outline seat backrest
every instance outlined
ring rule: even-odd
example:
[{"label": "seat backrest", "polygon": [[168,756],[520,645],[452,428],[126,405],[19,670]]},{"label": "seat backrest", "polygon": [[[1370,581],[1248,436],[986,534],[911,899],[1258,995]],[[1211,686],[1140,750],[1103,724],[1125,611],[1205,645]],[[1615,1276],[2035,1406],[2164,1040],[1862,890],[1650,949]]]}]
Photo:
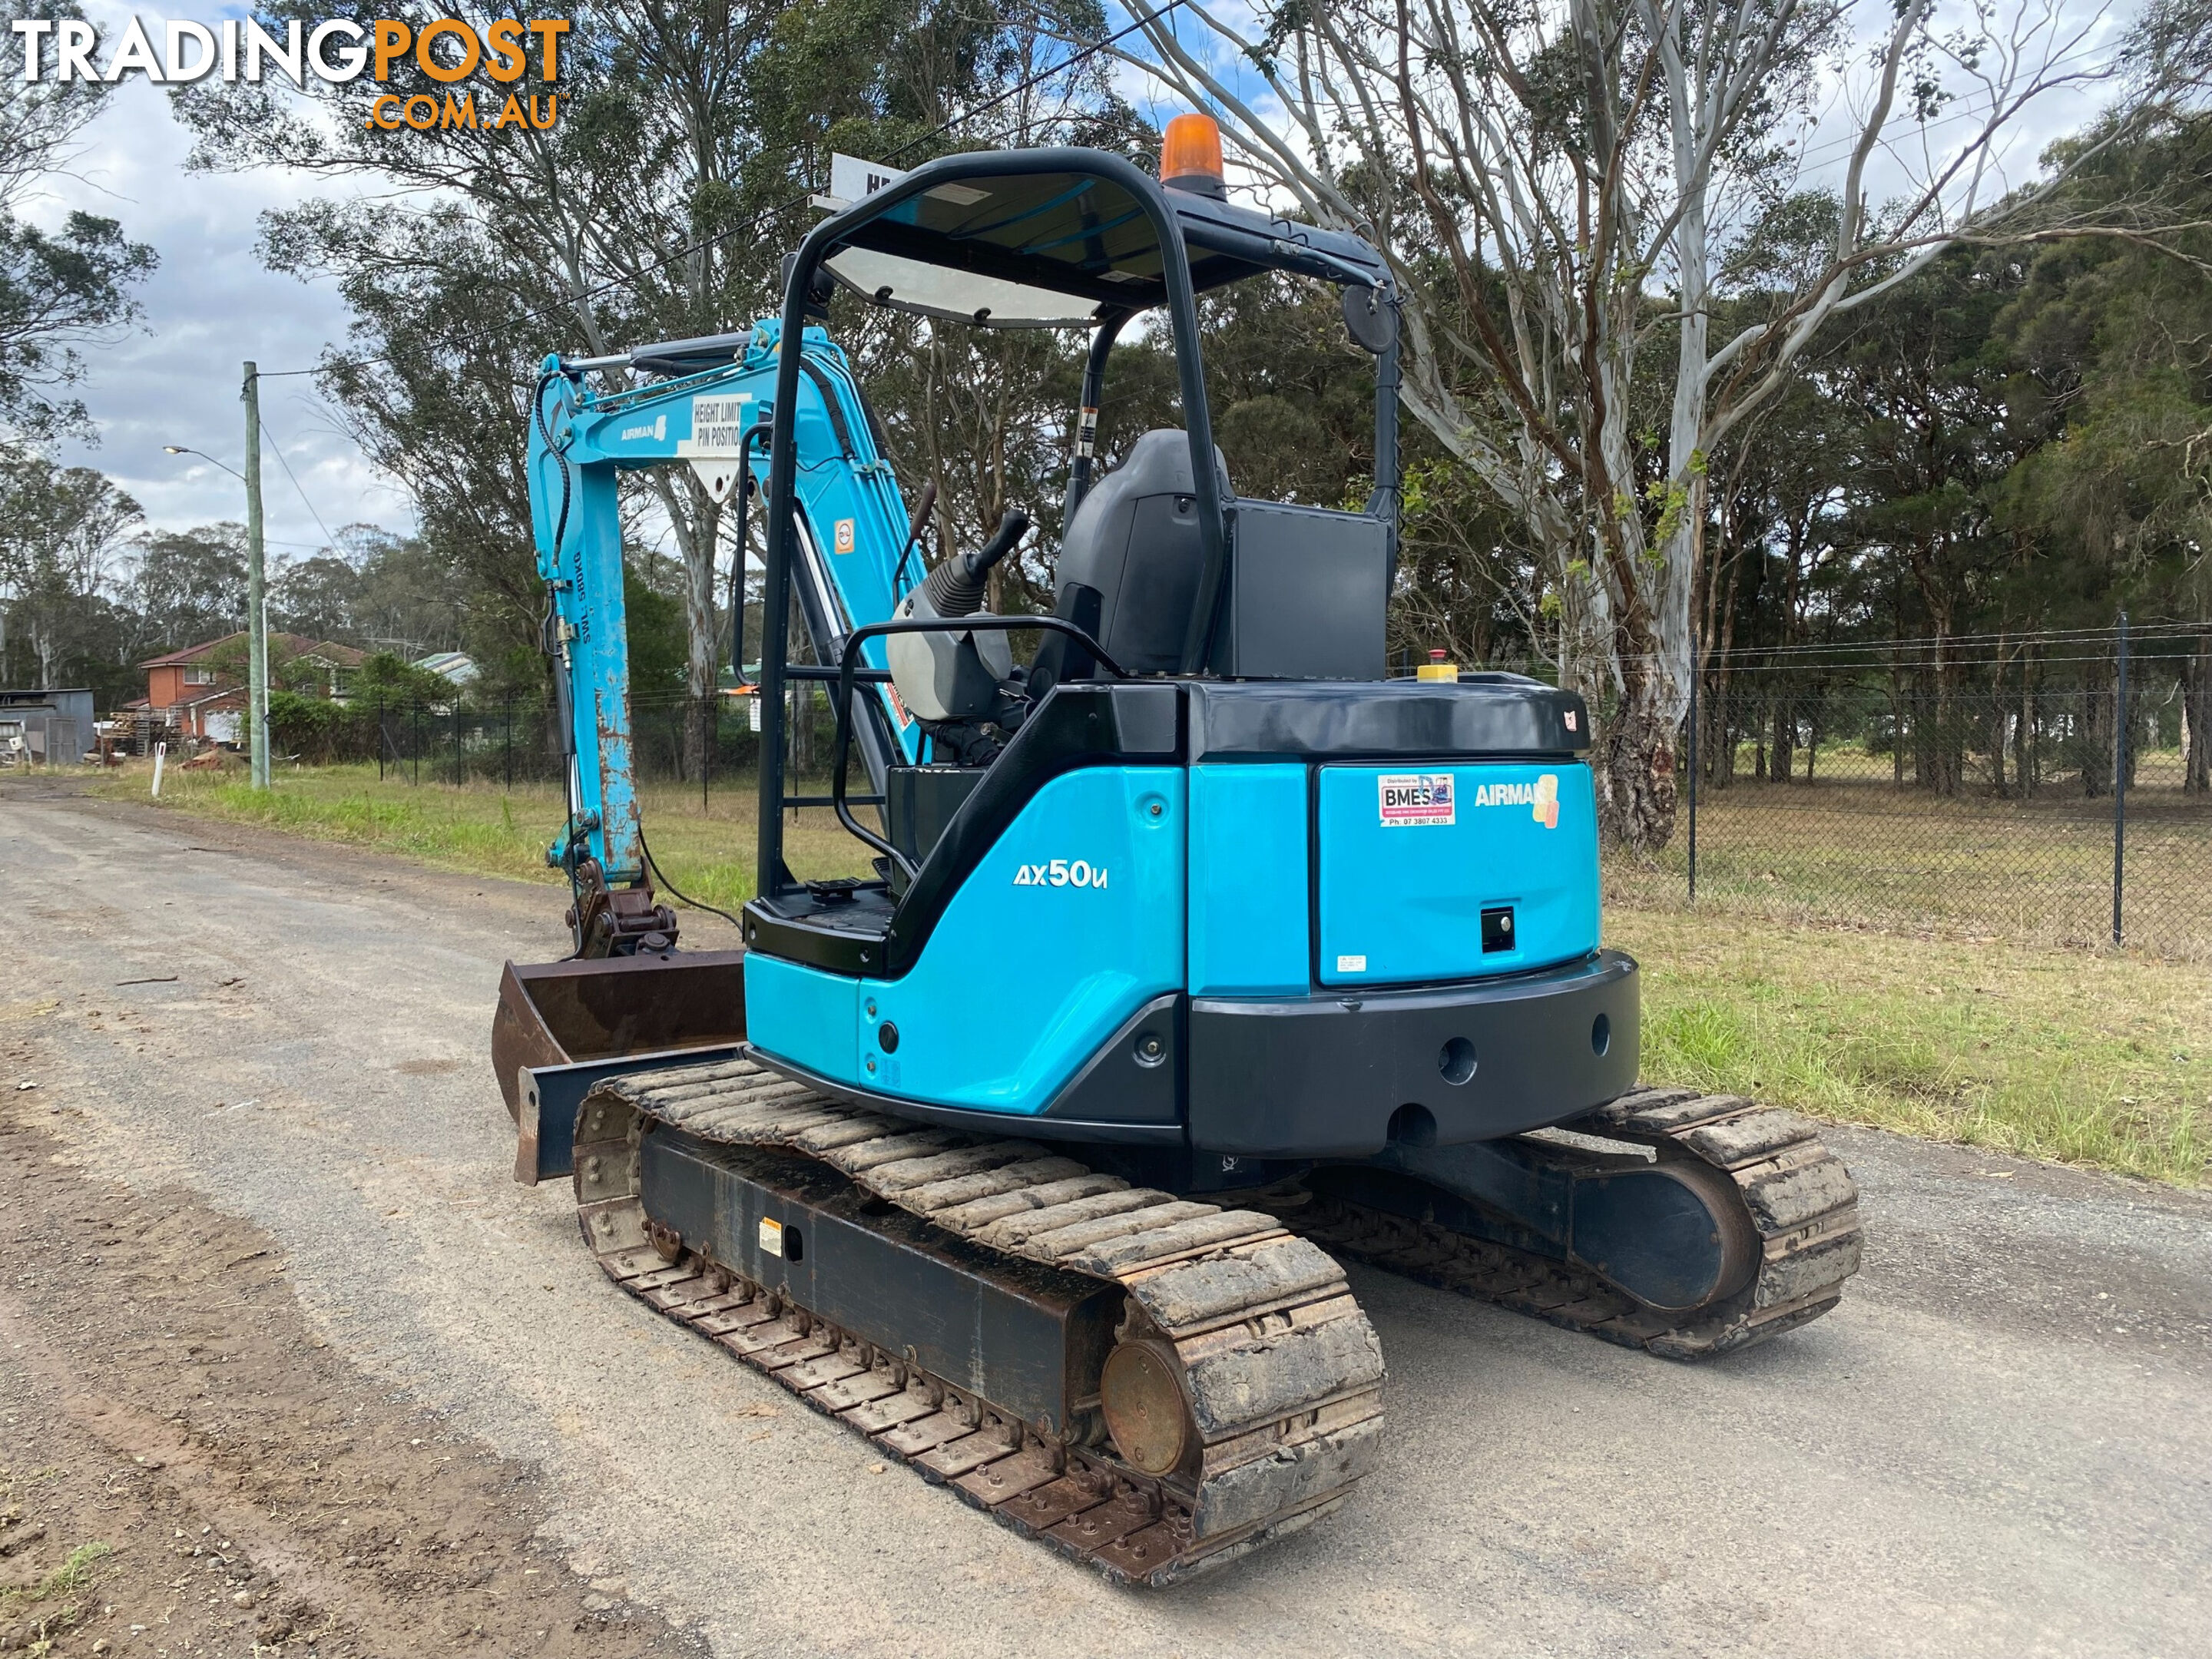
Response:
[{"label": "seat backrest", "polygon": [[[1063,536],[1057,568],[1055,614],[1091,632],[1117,662],[1134,673],[1177,671],[1198,593],[1203,554],[1188,436],[1180,429],[1158,429],[1141,435],[1121,462],[1094,484],[1073,514]],[[1216,450],[1222,498],[1231,498],[1226,469]]]}]

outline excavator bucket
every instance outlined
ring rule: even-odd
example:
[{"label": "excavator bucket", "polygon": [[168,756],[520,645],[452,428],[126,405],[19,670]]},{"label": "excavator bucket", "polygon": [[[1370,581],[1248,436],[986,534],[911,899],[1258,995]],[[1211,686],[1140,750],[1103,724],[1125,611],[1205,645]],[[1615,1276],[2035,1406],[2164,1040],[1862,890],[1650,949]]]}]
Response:
[{"label": "excavator bucket", "polygon": [[505,963],[492,1032],[492,1061],[508,1110],[519,1129],[515,1179],[526,1184],[569,1173],[576,1107],[592,1085],[605,1077],[735,1057],[745,1037],[743,951],[572,959],[535,964]]}]

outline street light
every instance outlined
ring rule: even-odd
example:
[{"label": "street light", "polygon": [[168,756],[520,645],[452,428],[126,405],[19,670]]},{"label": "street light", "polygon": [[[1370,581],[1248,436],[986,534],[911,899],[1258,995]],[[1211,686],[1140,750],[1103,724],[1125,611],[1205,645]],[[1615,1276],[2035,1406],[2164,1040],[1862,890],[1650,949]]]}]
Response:
[{"label": "street light", "polygon": [[165,453],[179,455],[193,455],[207,461],[240,480],[242,483],[246,482],[244,476],[218,459],[194,448],[173,445],[164,445]]},{"label": "street light", "polygon": [[261,510],[258,460],[260,437],[255,367],[249,362],[246,367],[245,394],[249,438],[248,471],[244,474],[204,452],[185,446],[163,445],[164,452],[174,455],[191,455],[214,465],[244,484],[247,498],[248,549],[249,674],[247,721],[252,787],[265,790],[270,783],[268,769],[266,620],[264,603]]}]

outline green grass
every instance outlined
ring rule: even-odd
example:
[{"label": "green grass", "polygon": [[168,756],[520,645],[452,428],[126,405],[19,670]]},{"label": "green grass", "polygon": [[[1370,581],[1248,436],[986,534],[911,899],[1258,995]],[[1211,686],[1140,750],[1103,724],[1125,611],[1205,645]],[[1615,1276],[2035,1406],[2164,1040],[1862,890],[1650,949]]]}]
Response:
[{"label": "green grass", "polygon": [[[166,772],[159,806],[406,855],[441,867],[562,884],[562,878],[545,863],[546,848],[562,831],[564,809],[560,791],[550,784],[520,784],[510,792],[495,785],[408,784],[396,775],[380,781],[373,765],[279,771],[270,792],[254,792],[239,770]],[[640,793],[645,830],[655,860],[675,885],[702,902],[732,911],[754,893],[756,802],[750,777],[717,781],[703,813],[696,787],[647,787]],[[808,876],[866,874],[867,855],[824,809],[807,809],[787,819],[787,860]],[[94,785],[94,793],[115,799],[147,800],[149,778],[142,764]]]},{"label": "green grass", "polygon": [[2185,1185],[2203,1183],[2212,1153],[2212,976],[2197,966],[2118,954],[1892,936],[1628,908],[1607,916],[1607,940],[1637,955],[1644,968],[1644,1072],[1647,1078],[1761,1097],[1820,1115],[2045,1159],[2089,1165]]},{"label": "green grass", "polygon": [[76,1593],[94,1586],[100,1577],[96,1565],[115,1553],[112,1545],[92,1540],[75,1547],[62,1564],[34,1583],[21,1586],[0,1586],[0,1618],[30,1620],[23,1650],[33,1656],[52,1654],[62,1638],[83,1622],[90,1609],[75,1599]]},{"label": "green grass", "polygon": [[[1648,1079],[1748,1094],[1823,1116],[2193,1186],[2204,1181],[2212,1149],[2212,975],[2200,962],[1978,938],[1893,919],[1900,933],[1855,931],[1824,923],[1820,914],[1758,914],[1738,903],[1693,912],[1609,871],[1607,940],[1635,953],[1645,966],[1644,1074]],[[379,783],[373,768],[280,773],[271,793],[257,795],[231,775],[171,772],[162,806],[386,850],[454,869],[557,883],[543,860],[562,813],[554,789]],[[731,909],[750,896],[754,800],[747,781],[732,778],[702,814],[696,789],[647,789],[646,828],[665,872],[694,897]],[[790,862],[805,875],[860,873],[866,855],[823,811],[809,811],[791,831]],[[146,778],[140,770],[96,784],[97,792],[143,800]]]}]

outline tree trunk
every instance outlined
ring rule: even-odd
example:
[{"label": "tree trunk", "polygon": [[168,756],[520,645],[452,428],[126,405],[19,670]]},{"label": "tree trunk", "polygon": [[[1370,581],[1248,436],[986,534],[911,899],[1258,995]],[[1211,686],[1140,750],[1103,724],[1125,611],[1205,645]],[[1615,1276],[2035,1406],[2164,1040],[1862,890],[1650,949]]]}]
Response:
[{"label": "tree trunk", "polygon": [[1601,831],[1615,845],[1646,860],[1668,843],[1674,833],[1678,797],[1675,763],[1676,719],[1667,707],[1661,678],[1648,672],[1639,672],[1631,682],[1614,715],[1606,722],[1594,755]]},{"label": "tree trunk", "polygon": [[2100,663],[2086,663],[2076,744],[2083,795],[2091,799],[2108,794],[2112,787],[2113,694]]},{"label": "tree trunk", "polygon": [[1948,648],[1951,631],[1949,616],[1947,611],[1937,615],[1935,657],[1932,678],[1935,706],[1929,747],[1934,766],[1930,787],[1941,796],[1952,798],[1959,793],[1961,780],[1963,741],[1958,721],[1955,673]]}]

